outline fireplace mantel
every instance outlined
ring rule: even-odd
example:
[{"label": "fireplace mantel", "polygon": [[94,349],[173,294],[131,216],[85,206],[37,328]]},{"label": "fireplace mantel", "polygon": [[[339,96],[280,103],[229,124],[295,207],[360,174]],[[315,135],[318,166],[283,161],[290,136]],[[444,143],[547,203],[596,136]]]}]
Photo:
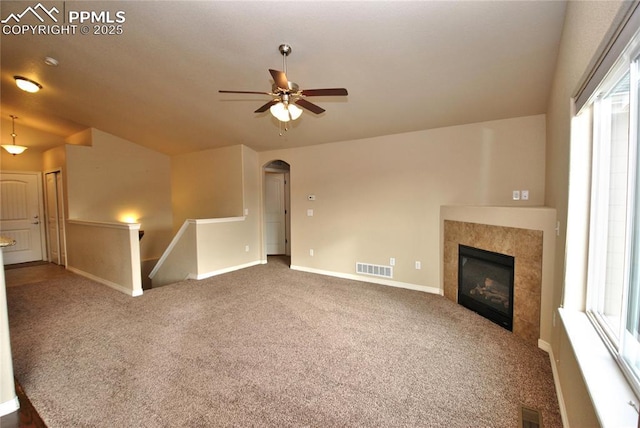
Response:
[{"label": "fireplace mantel", "polygon": [[442,287],[445,297],[457,302],[457,244],[469,245],[516,256],[520,255],[522,267],[527,267],[519,272],[520,292],[516,291],[515,298],[521,297],[518,310],[518,302],[514,302],[514,333],[531,343],[544,347],[551,341],[553,306],[554,257],[556,230],[556,209],[542,207],[441,206],[441,269]]}]

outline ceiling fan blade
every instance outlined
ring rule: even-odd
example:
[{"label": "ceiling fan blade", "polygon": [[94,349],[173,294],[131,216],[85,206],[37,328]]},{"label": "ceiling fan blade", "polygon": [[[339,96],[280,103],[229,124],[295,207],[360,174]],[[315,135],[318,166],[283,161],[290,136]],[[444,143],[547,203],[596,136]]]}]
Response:
[{"label": "ceiling fan blade", "polygon": [[289,85],[288,80],[285,73],[281,71],[272,69],[269,69],[269,71],[272,76],[277,87],[285,91],[289,89]]},{"label": "ceiling fan blade", "polygon": [[270,95],[272,94],[267,92],[247,91],[235,91],[223,90],[219,90],[219,93],[241,94],[257,94],[266,95]]},{"label": "ceiling fan blade", "polygon": [[306,89],[301,92],[303,96],[348,96],[348,91],[344,88],[328,88],[326,89]]},{"label": "ceiling fan blade", "polygon": [[295,101],[295,105],[296,104],[316,114],[320,114],[326,111],[322,108],[304,99],[299,99]]},{"label": "ceiling fan blade", "polygon": [[276,99],[275,100],[271,100],[271,101],[265,104],[256,110],[255,111],[254,113],[261,113],[266,111],[273,105],[278,103],[280,101]]}]

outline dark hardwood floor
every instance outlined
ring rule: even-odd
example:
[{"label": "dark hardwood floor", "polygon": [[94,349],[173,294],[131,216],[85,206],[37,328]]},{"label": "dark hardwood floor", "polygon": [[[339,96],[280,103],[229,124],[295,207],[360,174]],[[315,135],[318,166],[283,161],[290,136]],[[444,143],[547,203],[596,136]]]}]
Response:
[{"label": "dark hardwood floor", "polygon": [[16,394],[20,404],[20,409],[17,411],[0,418],[0,426],[3,428],[46,428],[45,424],[17,381],[15,381]]}]

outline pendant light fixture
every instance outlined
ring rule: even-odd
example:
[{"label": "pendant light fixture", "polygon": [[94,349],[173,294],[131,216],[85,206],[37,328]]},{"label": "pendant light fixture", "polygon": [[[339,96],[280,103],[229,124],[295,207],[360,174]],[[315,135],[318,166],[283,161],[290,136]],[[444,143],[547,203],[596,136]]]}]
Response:
[{"label": "pendant light fixture", "polygon": [[15,119],[17,119],[17,116],[11,115],[10,116],[12,119],[12,131],[11,135],[12,139],[12,144],[6,144],[2,146],[7,152],[15,156],[15,155],[23,153],[28,148],[25,146],[20,146],[15,144],[17,134],[15,132]]}]

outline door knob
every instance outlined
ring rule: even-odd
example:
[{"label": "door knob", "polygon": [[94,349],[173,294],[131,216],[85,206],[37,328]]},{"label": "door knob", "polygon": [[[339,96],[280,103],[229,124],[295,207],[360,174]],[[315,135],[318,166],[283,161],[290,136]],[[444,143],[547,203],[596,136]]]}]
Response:
[{"label": "door knob", "polygon": [[35,221],[31,223],[36,225],[39,224],[39,221],[35,220],[37,221]]}]

